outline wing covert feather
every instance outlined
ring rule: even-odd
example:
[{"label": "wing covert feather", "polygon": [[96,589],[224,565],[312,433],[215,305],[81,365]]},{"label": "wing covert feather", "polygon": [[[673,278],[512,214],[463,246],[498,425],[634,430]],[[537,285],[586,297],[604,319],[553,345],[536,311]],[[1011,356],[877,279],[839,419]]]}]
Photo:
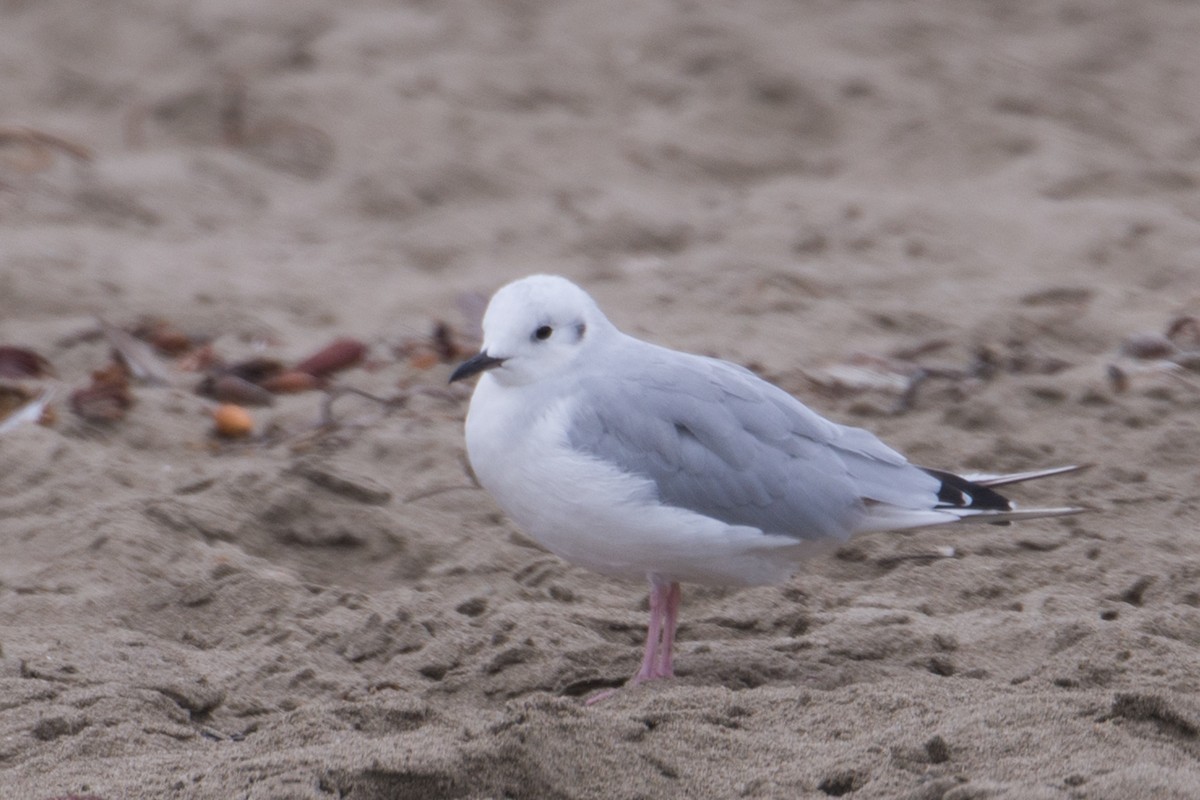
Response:
[{"label": "wing covert feather", "polygon": [[828,422],[779,389],[729,362],[678,353],[631,340],[639,348],[637,353],[621,353],[620,364],[584,378],[568,436],[572,446],[653,481],[663,502],[703,513],[731,524],[756,526],[766,532],[806,539],[847,538],[864,512],[864,499],[921,508],[934,502],[938,484],[868,432]]}]

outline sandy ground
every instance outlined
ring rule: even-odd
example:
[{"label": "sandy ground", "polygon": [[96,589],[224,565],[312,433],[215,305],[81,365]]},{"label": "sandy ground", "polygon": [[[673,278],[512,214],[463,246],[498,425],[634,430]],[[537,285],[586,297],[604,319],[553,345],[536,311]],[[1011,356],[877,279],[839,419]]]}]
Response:
[{"label": "sandy ground", "polygon": [[[30,391],[56,387],[54,424],[21,426],[0,436],[0,797],[9,798],[637,798],[666,797],[1111,798],[1200,796],[1199,374],[1120,356],[1122,341],[1200,310],[1200,10],[1181,2],[564,2],[444,3],[8,0],[0,5],[0,338],[47,357],[57,377],[22,381]],[[644,338],[749,364],[836,420],[869,427],[918,462],[943,468],[1012,470],[1090,461],[1092,470],[1021,489],[1024,504],[1086,503],[1095,512],[1067,520],[868,536],[808,563],[787,586],[738,591],[686,586],[677,680],[636,688],[590,708],[581,698],[634,672],[645,627],[645,589],[592,576],[541,551],[507,522],[466,472],[461,430],[467,394],[444,385],[451,367],[413,351],[442,319],[469,348],[471,295],[537,271],[562,273],[587,286],[618,325]],[[168,385],[133,384],[134,408],[118,423],[81,420],[66,399],[111,359],[95,317],[129,329],[144,315],[165,318],[231,360],[259,355],[291,362],[344,335],[369,343],[369,362],[336,380],[394,401],[340,397],[322,428],[322,392],[283,396],[256,415],[251,440],[219,443],[185,360],[156,356]],[[885,387],[920,368],[934,375],[905,404]]]}]

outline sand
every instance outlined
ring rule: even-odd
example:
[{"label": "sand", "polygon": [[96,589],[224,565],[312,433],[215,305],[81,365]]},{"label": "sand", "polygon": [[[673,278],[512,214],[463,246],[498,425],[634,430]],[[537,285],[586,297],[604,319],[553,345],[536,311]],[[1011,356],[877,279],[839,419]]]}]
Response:
[{"label": "sand", "polygon": [[[1122,341],[1200,311],[1200,11],[1180,2],[832,3],[744,2],[287,3],[9,0],[0,15],[0,345],[29,346],[50,361],[56,376],[20,382],[32,392],[54,387],[56,420],[0,435],[0,797],[9,798],[658,798],[669,797],[1124,798],[1200,797],[1199,374],[1121,353]],[[582,699],[635,671],[646,621],[645,587],[596,577],[547,555],[512,526],[467,473],[461,430],[468,397],[422,347],[440,320],[470,349],[474,297],[529,272],[559,272],[585,285],[622,328],[655,342],[748,364],[835,420],[868,427],[924,465],[969,471],[1093,463],[1091,470],[1019,489],[1024,505],[1087,504],[1092,512],[1072,519],[873,535],[812,559],[787,585],[746,590],[685,587],[676,679],[639,687],[587,708]],[[96,317],[129,329],[145,316],[164,318],[230,360],[260,356],[292,362],[345,335],[370,345],[366,364],[337,374],[336,383],[389,398],[338,397],[324,427],[322,391],[283,396],[254,413],[252,438],[220,442],[186,361],[157,355],[166,385],[133,382],[134,407],[117,423],[81,420],[67,398],[111,359]],[[918,368],[933,376],[906,399],[895,393]]]}]

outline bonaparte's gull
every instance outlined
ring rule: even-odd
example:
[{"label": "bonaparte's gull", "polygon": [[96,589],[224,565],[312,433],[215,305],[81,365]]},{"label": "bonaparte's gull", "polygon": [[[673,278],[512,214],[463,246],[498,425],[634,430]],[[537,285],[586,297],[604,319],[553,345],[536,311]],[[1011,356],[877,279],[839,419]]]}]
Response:
[{"label": "bonaparte's gull", "polygon": [[484,315],[482,350],[452,373],[451,382],[480,374],[466,420],[466,449],[478,480],[516,524],[547,549],[566,560],[607,575],[650,580],[650,622],[643,662],[632,683],[672,676],[672,649],[683,582],[748,586],[784,582],[817,545],[843,542],[858,533],[899,530],[968,520],[994,522],[1075,514],[1076,507],[1018,510],[993,487],[1070,471],[1071,467],[1004,475],[962,476],[915,466],[868,431],[827,421],[782,390],[733,363],[656,346],[619,332],[582,288],[559,276],[533,275],[497,290]]}]

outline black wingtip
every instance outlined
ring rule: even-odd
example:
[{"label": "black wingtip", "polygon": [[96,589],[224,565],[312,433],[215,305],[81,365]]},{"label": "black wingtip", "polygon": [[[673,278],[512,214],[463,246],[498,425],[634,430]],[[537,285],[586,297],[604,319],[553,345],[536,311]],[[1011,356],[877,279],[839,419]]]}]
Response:
[{"label": "black wingtip", "polygon": [[1005,497],[991,488],[968,480],[952,473],[926,468],[921,468],[928,474],[940,480],[941,484],[938,491],[938,499],[940,504],[947,507],[983,510],[1008,511],[1013,510],[1012,503]]}]

